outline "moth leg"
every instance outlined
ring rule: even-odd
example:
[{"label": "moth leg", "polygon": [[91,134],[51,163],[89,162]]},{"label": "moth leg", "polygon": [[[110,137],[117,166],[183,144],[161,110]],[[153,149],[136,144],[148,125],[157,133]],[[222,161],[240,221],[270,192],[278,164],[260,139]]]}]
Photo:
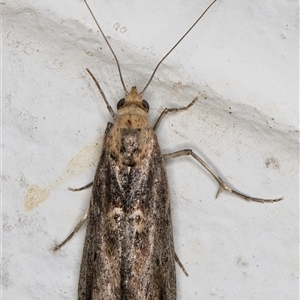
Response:
[{"label": "moth leg", "polygon": [[165,108],[160,115],[155,124],[153,128],[154,132],[157,129],[161,122],[163,117],[168,113],[171,112],[177,112],[189,109],[198,99],[197,96],[192,102],[185,107],[177,108]]},{"label": "moth leg", "polygon": [[97,80],[88,68],[86,68],[86,70],[92,78],[96,85],[106,105],[108,110],[113,118],[115,120],[116,120],[116,116],[111,106],[110,106],[108,101],[98,82]]},{"label": "moth leg", "polygon": [[80,188],[72,188],[68,187],[68,191],[69,190],[74,192],[83,190],[88,188],[92,186],[93,184],[93,182],[90,183]]},{"label": "moth leg", "polygon": [[189,276],[183,265],[179,259],[175,251],[174,252],[174,257],[175,261],[179,266],[183,272],[186,276],[187,277]]},{"label": "moth leg", "polygon": [[88,216],[89,209],[89,205],[84,215],[80,221],[76,226],[70,235],[61,243],[57,245],[53,248],[53,251],[57,251],[58,250],[63,246],[73,237],[75,233],[77,233],[82,226],[86,220]]},{"label": "moth leg", "polygon": [[223,190],[231,193],[238,196],[239,197],[248,201],[261,202],[261,203],[268,202],[268,203],[277,202],[283,200],[283,197],[272,199],[255,198],[255,197],[248,196],[233,189],[229,187],[217,173],[205,162],[190,149],[185,149],[164,155],[164,159],[176,158],[182,156],[187,155],[191,156],[203,166],[214,178],[218,183],[219,184],[219,188],[216,194],[216,198],[217,198],[221,190]]}]

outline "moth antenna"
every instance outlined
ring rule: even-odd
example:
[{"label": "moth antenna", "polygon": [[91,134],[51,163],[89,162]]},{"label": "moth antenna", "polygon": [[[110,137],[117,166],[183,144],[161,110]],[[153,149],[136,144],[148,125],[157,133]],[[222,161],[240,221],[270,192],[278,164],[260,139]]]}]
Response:
[{"label": "moth antenna", "polygon": [[201,15],[195,22],[187,31],[178,41],[169,51],[159,62],[155,68],[149,80],[144,88],[140,94],[140,96],[142,96],[152,80],[158,68],[161,64],[166,58],[178,45],[186,36],[194,27],[206,13],[210,8],[217,0],[214,0],[205,10]]},{"label": "moth antenna", "polygon": [[128,95],[129,94],[124,83],[123,79],[119,62],[113,50],[106,37],[99,24],[86,0],[84,0],[85,3],[96,24],[102,35],[105,41],[113,55],[116,61],[120,78],[125,94],[126,95]]}]

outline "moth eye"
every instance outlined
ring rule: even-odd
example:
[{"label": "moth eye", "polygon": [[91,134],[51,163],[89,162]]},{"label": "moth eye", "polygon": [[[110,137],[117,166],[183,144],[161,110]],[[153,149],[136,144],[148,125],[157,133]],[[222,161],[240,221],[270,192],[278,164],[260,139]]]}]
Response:
[{"label": "moth eye", "polygon": [[120,100],[119,101],[117,105],[117,109],[119,109],[124,105],[125,101],[125,99],[123,98]]},{"label": "moth eye", "polygon": [[142,100],[142,104],[144,108],[146,111],[147,113],[149,110],[149,105],[147,101],[146,100]]}]

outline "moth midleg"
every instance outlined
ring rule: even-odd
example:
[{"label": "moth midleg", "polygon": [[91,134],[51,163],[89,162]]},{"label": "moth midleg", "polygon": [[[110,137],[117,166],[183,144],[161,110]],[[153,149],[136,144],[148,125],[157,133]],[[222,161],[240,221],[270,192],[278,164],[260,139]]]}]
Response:
[{"label": "moth midleg", "polygon": [[239,197],[248,201],[261,202],[259,203],[270,202],[277,202],[282,200],[284,198],[267,199],[252,197],[245,194],[237,191],[229,187],[224,181],[217,173],[216,171],[211,168],[208,164],[193,152],[193,150],[189,149],[184,149],[178,151],[163,155],[163,156],[165,160],[175,158],[182,156],[191,156],[203,166],[214,178],[218,183],[219,184],[219,188],[216,194],[216,199],[219,194],[220,191],[223,190],[231,193],[238,196]]},{"label": "moth midleg", "polygon": [[190,108],[198,99],[197,96],[193,101],[186,106],[185,107],[177,108],[165,108],[160,115],[157,120],[153,128],[154,132],[157,129],[161,122],[163,118],[167,113],[172,112],[172,113],[186,110]]},{"label": "moth midleg", "polygon": [[74,235],[74,234],[78,232],[87,219],[89,211],[90,204],[88,204],[88,206],[82,218],[71,233],[64,241],[57,245],[53,248],[53,251],[57,251],[58,250],[68,242]]},{"label": "moth midleg", "polygon": [[93,185],[93,182],[90,183],[80,188],[72,188],[68,187],[68,190],[75,192],[85,190],[83,189],[87,189]]}]

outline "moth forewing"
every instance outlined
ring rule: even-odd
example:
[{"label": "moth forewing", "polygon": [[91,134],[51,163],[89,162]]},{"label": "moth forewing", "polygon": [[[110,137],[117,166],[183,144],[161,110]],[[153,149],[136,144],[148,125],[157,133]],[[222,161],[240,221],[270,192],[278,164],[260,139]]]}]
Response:
[{"label": "moth forewing", "polygon": [[142,100],[134,86],[118,111],[118,115],[114,124],[109,123],[105,135],[102,154],[96,172],[94,181],[87,229],[79,280],[78,295],[79,299],[176,299],[175,259],[171,219],[170,204],[164,160],[160,150],[156,136],[147,119],[147,107],[143,106]]}]

